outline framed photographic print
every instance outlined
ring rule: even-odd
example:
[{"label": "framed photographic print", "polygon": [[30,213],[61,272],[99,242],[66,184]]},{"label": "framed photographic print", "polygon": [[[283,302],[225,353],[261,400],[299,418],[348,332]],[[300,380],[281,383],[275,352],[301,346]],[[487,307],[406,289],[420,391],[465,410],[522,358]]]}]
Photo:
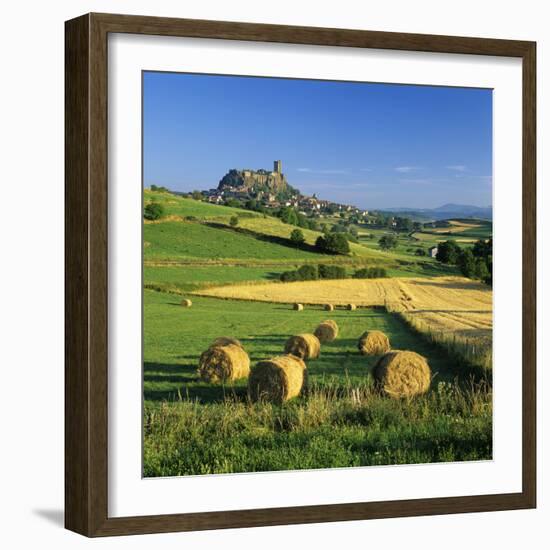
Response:
[{"label": "framed photographic print", "polygon": [[66,527],[87,537],[531,508],[536,506],[535,307],[535,43],[518,41],[101,14],[89,14],[66,22]]}]

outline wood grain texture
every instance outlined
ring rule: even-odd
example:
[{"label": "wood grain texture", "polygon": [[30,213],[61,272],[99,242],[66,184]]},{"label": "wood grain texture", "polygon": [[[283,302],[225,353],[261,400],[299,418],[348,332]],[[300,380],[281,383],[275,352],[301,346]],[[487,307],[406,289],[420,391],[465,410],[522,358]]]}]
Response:
[{"label": "wood grain texture", "polygon": [[523,57],[522,65],[523,79],[522,192],[522,211],[523,218],[522,237],[523,257],[522,264],[523,302],[523,331],[522,393],[523,413],[522,417],[523,437],[522,448],[523,472],[523,492],[532,507],[536,507],[536,340],[536,166],[536,46],[533,42]]},{"label": "wood grain texture", "polygon": [[[65,190],[66,281],[65,427],[66,527],[87,536],[100,536],[322,522],[531,508],[536,506],[536,340],[536,279],[535,262],[536,240],[536,97],[535,93],[536,53],[534,42],[349,30],[102,14],[89,14],[66,22],[66,135]],[[523,61],[523,402],[523,489],[521,493],[330,505],[116,518],[108,518],[108,414],[107,405],[108,353],[108,218],[107,163],[107,40],[109,32],[253,41],[518,57]]]},{"label": "wood grain texture", "polygon": [[89,300],[88,291],[88,244],[90,230],[87,219],[88,204],[89,114],[88,109],[89,63],[89,17],[83,16],[66,24],[65,39],[65,110],[66,114],[65,131],[65,524],[67,528],[82,533],[89,533],[90,496],[91,492],[88,420],[89,416],[88,399],[89,390],[88,321]]}]

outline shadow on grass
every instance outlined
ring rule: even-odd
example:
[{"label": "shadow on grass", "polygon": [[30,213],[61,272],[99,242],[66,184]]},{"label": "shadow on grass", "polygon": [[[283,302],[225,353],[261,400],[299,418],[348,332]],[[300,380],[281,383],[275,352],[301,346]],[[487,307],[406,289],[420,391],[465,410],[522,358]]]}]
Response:
[{"label": "shadow on grass", "polygon": [[301,245],[297,245],[287,238],[258,233],[248,229],[236,227],[231,227],[221,223],[211,222],[203,222],[204,224],[212,228],[231,231],[245,235],[257,239],[257,240],[279,245],[294,249],[318,254],[322,254],[322,252],[313,245],[302,243]]},{"label": "shadow on grass", "polygon": [[228,398],[242,400],[246,399],[246,380],[244,385],[235,386],[231,385],[211,384],[202,381],[198,378],[195,365],[180,365],[145,362],[144,367],[144,399],[150,401],[176,401],[180,399],[197,401],[201,403],[209,403],[222,402]]}]

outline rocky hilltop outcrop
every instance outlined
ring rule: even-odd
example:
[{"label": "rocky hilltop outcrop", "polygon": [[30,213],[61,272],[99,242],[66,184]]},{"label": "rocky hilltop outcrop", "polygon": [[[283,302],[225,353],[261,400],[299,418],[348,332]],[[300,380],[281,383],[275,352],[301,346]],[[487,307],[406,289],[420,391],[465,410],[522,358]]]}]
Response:
[{"label": "rocky hilltop outcrop", "polygon": [[274,161],[274,167],[272,171],[262,169],[256,170],[244,169],[242,170],[232,169],[227,172],[220,181],[218,187],[218,191],[228,191],[238,193],[245,193],[254,196],[261,194],[269,194],[278,197],[290,195],[298,193],[288,183],[285,176],[282,172],[282,166],[281,161]]}]

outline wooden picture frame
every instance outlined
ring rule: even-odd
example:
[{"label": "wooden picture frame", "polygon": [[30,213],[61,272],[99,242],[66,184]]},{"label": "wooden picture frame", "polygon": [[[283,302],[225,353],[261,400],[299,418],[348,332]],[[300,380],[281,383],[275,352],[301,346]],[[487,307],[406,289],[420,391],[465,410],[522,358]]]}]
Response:
[{"label": "wooden picture frame", "polygon": [[[536,506],[536,127],[536,46],[535,42],[381,32],[103,14],[88,14],[66,22],[65,99],[66,129],[65,194],[66,280],[65,437],[65,528],[88,536],[101,536],[323,522],[532,508]],[[107,394],[108,364],[107,341],[108,306],[107,123],[107,38],[109,33],[120,33],[333,46],[513,57],[521,59],[523,69],[523,182],[523,309],[522,422],[523,428],[522,469],[523,489],[519,493],[294,507],[130,517],[108,517],[108,425]]]}]

